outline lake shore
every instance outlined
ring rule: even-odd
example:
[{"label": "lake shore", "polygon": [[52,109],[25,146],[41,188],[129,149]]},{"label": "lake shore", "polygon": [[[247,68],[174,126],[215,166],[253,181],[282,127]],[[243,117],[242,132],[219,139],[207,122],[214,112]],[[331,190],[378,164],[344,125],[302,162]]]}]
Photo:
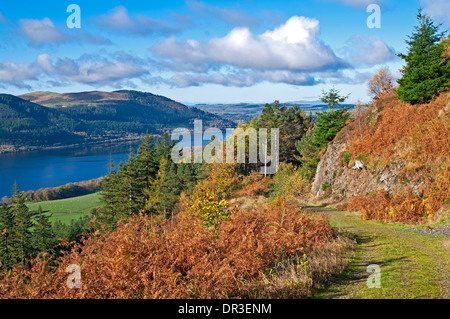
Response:
[{"label": "lake shore", "polygon": [[95,146],[97,145],[101,147],[112,144],[124,144],[132,142],[139,142],[145,134],[140,134],[142,135],[124,137],[113,139],[91,141],[83,143],[71,144],[63,145],[29,146],[20,146],[0,144],[0,155],[23,153],[27,152],[65,149],[69,149]]}]

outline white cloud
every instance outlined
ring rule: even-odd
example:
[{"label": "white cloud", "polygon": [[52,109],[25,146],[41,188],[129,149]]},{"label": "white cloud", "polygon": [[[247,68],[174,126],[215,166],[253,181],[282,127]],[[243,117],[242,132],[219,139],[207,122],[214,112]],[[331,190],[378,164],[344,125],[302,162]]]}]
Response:
[{"label": "white cloud", "polygon": [[30,87],[29,81],[40,81],[44,78],[50,79],[53,83],[61,83],[74,82],[96,86],[109,86],[116,87],[125,82],[143,75],[147,72],[144,61],[121,52],[117,52],[107,57],[103,57],[95,55],[83,56],[76,60],[68,58],[59,59],[53,64],[50,54],[40,54],[33,63],[16,63],[9,61],[0,62],[0,86]]},{"label": "white cloud", "polygon": [[55,27],[54,23],[48,18],[45,18],[41,20],[31,19],[23,19],[19,20],[19,33],[29,39],[32,43],[36,44],[40,44],[48,42],[60,43],[65,41],[66,37],[62,31]]},{"label": "white cloud", "polygon": [[18,84],[20,85],[23,81],[28,80],[35,79],[37,73],[34,67],[29,63],[16,63],[9,61],[5,61],[0,64],[0,81],[4,82],[8,82],[12,84]]},{"label": "white cloud", "polygon": [[370,66],[387,62],[396,59],[397,57],[393,48],[391,48],[380,38],[376,36],[372,36],[366,37],[360,34],[358,34],[351,37],[347,42],[348,46],[346,46],[343,50],[347,57],[350,62],[355,66]]},{"label": "white cloud", "polygon": [[117,61],[97,62],[91,62],[82,64],[78,64],[74,61],[63,60],[59,60],[57,64],[57,70],[63,78],[69,81],[99,85],[100,84],[112,84],[121,80],[137,76],[145,72],[143,68],[137,65]]},{"label": "white cloud", "polygon": [[69,33],[64,32],[54,25],[54,23],[47,17],[41,20],[37,19],[23,19],[19,20],[18,34],[28,39],[31,45],[39,47],[45,44],[52,43],[79,42],[84,42],[100,44],[109,44],[110,41],[100,36],[94,36],[81,29],[74,29]]},{"label": "white cloud", "polygon": [[95,86],[107,85],[116,86],[124,81],[138,77],[147,72],[144,66],[145,63],[139,59],[122,52],[117,52],[107,57],[103,57],[96,55],[85,55],[76,60],[68,58],[58,59],[54,65],[52,64],[53,70],[51,74],[55,75],[63,80],[68,81],[94,85]]},{"label": "white cloud", "polygon": [[36,66],[45,72],[46,72],[50,73],[54,71],[54,68],[52,64],[51,57],[49,54],[42,54],[38,56],[35,63]]},{"label": "white cloud", "polygon": [[17,63],[10,61],[4,61],[0,62],[0,87],[11,86],[21,88],[27,88],[31,87],[26,82],[37,80],[38,76],[41,72],[39,67],[38,58],[35,62],[31,63]]},{"label": "white cloud", "polygon": [[180,32],[177,28],[172,27],[168,22],[151,19],[140,14],[133,18],[129,17],[128,10],[123,6],[118,6],[108,11],[108,14],[105,14],[89,19],[101,29],[111,30],[115,32],[119,32],[124,34],[145,35],[167,35]]},{"label": "white cloud", "polygon": [[287,71],[239,71],[241,72],[221,73],[216,72],[208,74],[176,73],[171,79],[164,81],[160,79],[160,81],[175,87],[185,88],[187,87],[200,86],[204,84],[217,84],[225,86],[242,87],[249,87],[262,82],[281,83],[306,86],[313,85],[318,83],[313,77],[304,73],[298,73]]},{"label": "white cloud", "polygon": [[450,1],[446,0],[424,0],[424,3],[425,7],[424,12],[432,17],[433,19],[446,24],[448,28],[449,26],[450,28]]},{"label": "white cloud", "polygon": [[259,70],[319,71],[324,69],[344,67],[346,63],[337,57],[332,50],[319,40],[319,20],[295,16],[274,30],[256,36],[247,28],[235,28],[223,38],[214,38],[207,42],[199,42],[195,40],[189,40],[185,42],[177,42],[173,36],[151,47],[150,50],[159,57],[183,63],[198,64],[222,65]]}]

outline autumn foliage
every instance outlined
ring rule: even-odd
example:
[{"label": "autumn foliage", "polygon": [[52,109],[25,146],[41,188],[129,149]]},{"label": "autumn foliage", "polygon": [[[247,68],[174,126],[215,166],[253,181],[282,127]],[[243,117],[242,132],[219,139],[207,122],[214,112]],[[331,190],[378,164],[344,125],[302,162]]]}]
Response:
[{"label": "autumn foliage", "polygon": [[[217,232],[193,225],[191,218],[183,218],[183,212],[171,220],[160,221],[153,217],[141,214],[119,223],[116,231],[108,233],[96,231],[66,253],[53,265],[37,257],[29,266],[19,265],[9,271],[0,274],[0,295],[4,298],[247,298],[258,297],[262,286],[268,287],[270,280],[269,272],[280,262],[296,256],[308,256],[322,248],[335,237],[327,219],[321,216],[312,216],[291,206],[271,207],[263,209],[237,212],[221,223]],[[80,265],[82,280],[80,289],[69,289],[66,284],[68,276],[65,269],[72,264]],[[298,296],[295,289],[283,290],[265,290],[271,292],[265,297],[287,297]]]},{"label": "autumn foliage", "polygon": [[376,100],[380,99],[384,95],[388,94],[392,92],[394,87],[394,78],[387,67],[379,70],[368,83],[368,87],[370,95]]},{"label": "autumn foliage", "polygon": [[361,212],[363,218],[367,219],[392,220],[402,222],[422,222],[424,217],[431,217],[444,204],[450,201],[450,124],[449,93],[445,92],[428,104],[413,105],[399,101],[393,93],[377,101],[362,115],[364,125],[357,127],[353,124],[348,127],[349,135],[350,152],[352,157],[363,156],[366,160],[365,164],[374,169],[385,167],[391,163],[400,160],[403,164],[398,173],[398,178],[404,185],[402,192],[388,192],[380,189],[377,193],[358,196],[349,200],[348,207]]}]

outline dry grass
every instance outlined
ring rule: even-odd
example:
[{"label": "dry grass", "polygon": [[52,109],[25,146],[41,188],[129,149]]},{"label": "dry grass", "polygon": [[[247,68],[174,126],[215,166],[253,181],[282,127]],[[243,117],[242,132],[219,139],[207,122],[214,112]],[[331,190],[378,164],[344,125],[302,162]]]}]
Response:
[{"label": "dry grass", "polygon": [[445,251],[448,251],[446,252],[450,253],[450,240],[444,240],[442,244]]},{"label": "dry grass", "polygon": [[355,250],[355,240],[347,236],[342,232],[337,230],[334,238],[324,244],[323,248],[310,254],[297,255],[290,259],[279,262],[272,268],[270,274],[266,276],[261,284],[254,291],[253,298],[301,298],[310,295],[313,289],[319,289],[323,288],[328,284],[331,277],[340,273],[347,267],[349,261]]},{"label": "dry grass", "polygon": [[[116,231],[107,234],[97,231],[67,253],[53,265],[39,259],[34,260],[29,266],[17,266],[7,273],[0,274],[0,295],[4,298],[192,298],[248,298],[260,293],[260,297],[274,298],[305,295],[305,288],[314,286],[315,279],[324,277],[331,270],[338,269],[339,257],[333,255],[338,247],[343,247],[326,218],[300,211],[292,206],[286,205],[282,207],[271,207],[238,212],[228,219],[222,222],[217,232],[212,232],[198,226],[182,213],[171,221],[161,221],[148,216],[140,215],[119,224]],[[82,284],[80,289],[70,289],[65,285],[68,275],[65,270],[71,263],[81,266]],[[303,255],[307,255],[311,263],[311,279],[301,277],[300,269],[293,269],[288,263]],[[284,276],[291,276],[293,282],[305,282],[301,285],[281,284]],[[278,267],[278,277],[269,273]],[[261,284],[268,289],[261,290]],[[318,271],[317,265],[323,270]]]},{"label": "dry grass", "polygon": [[445,92],[428,104],[418,105],[412,105],[397,100],[394,93],[386,96],[370,107],[366,113],[362,115],[364,126],[352,124],[347,128],[349,132],[350,154],[354,157],[363,155],[366,159],[370,159],[369,167],[375,167],[377,163],[387,163],[401,159],[406,164],[399,172],[399,179],[403,181],[405,186],[401,192],[394,193],[381,190],[374,194],[354,197],[347,203],[348,208],[360,211],[362,218],[367,219],[390,220],[409,223],[416,223],[425,222],[424,217],[431,218],[450,198],[450,130],[449,93]]},{"label": "dry grass", "polygon": [[270,178],[263,175],[258,172],[252,172],[249,176],[245,176],[241,184],[241,188],[233,193],[232,197],[256,196],[270,192],[269,186]]}]

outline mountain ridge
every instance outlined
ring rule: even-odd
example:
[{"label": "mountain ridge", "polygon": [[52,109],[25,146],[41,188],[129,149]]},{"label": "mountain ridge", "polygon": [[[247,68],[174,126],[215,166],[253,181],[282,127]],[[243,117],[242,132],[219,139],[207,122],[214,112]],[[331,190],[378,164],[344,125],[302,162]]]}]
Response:
[{"label": "mountain ridge", "polygon": [[67,146],[77,144],[123,140],[135,140],[146,133],[158,135],[165,133],[176,127],[192,127],[194,119],[202,119],[206,125],[219,128],[234,127],[236,123],[211,113],[205,112],[197,108],[190,108],[169,98],[151,93],[128,90],[121,90],[112,92],[93,91],[72,93],[34,92],[17,96],[6,94],[0,94],[0,151],[11,151],[33,147]]}]

